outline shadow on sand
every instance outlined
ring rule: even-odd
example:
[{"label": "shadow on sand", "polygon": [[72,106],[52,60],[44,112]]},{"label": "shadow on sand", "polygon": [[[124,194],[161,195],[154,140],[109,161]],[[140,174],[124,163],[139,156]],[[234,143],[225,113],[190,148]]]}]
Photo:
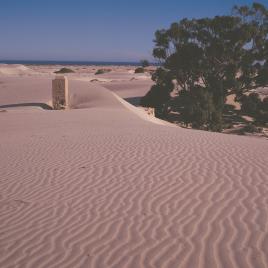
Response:
[{"label": "shadow on sand", "polygon": [[10,108],[23,107],[37,107],[47,110],[53,110],[52,107],[44,103],[18,103],[14,104],[10,104],[2,105],[1,104],[0,109]]},{"label": "shadow on sand", "polygon": [[143,97],[141,96],[137,97],[124,98],[124,100],[135,106],[139,106],[140,104],[140,99]]},{"label": "shadow on sand", "polygon": [[[0,109],[14,108],[21,107],[36,107],[41,108],[45,110],[53,110],[53,108],[47,104],[43,103],[15,103],[17,104],[12,104],[0,105]],[[136,97],[124,98],[124,100],[135,106],[139,106],[140,102],[140,100],[142,96],[138,96],[140,97]]]}]

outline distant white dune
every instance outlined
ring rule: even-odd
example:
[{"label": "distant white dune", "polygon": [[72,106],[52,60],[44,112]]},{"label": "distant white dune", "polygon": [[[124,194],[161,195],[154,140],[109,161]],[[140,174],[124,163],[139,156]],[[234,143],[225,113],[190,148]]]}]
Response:
[{"label": "distant white dune", "polygon": [[11,64],[13,65],[5,64],[0,64],[0,74],[3,75],[19,75],[32,74],[36,73],[36,72],[29,68],[23,65],[19,64]]}]

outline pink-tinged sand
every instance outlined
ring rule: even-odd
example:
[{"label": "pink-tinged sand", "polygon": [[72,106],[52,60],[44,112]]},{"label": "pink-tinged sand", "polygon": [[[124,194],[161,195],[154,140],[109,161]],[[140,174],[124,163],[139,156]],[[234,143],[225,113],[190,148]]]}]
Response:
[{"label": "pink-tinged sand", "polygon": [[[118,268],[133,267],[226,268],[268,268],[268,145],[267,140],[184,129],[166,124],[159,125],[143,119],[133,110],[122,104],[114,94],[98,84],[70,80],[72,107],[81,109],[58,111],[16,108],[0,114],[0,268],[64,268],[111,267]],[[50,102],[50,78],[29,78],[0,77],[0,105],[19,102]],[[128,95],[133,98],[138,92],[133,92]],[[127,83],[123,93],[127,94]]]}]

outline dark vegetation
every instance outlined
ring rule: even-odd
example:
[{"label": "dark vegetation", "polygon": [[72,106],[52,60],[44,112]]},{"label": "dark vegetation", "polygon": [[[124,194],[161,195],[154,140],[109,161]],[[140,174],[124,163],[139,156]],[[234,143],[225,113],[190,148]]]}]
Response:
[{"label": "dark vegetation", "polygon": [[[191,19],[184,19],[177,23],[173,23],[170,28],[156,31],[155,35],[153,55],[160,65],[156,72],[152,75],[152,79],[155,83],[150,90],[141,100],[141,105],[155,108],[157,117],[166,118],[172,112],[178,114],[180,123],[199,129],[219,131],[226,127],[231,127],[233,122],[241,115],[248,115],[253,117],[257,124],[267,124],[267,113],[268,99],[261,100],[257,93],[252,93],[247,96],[247,92],[253,91],[257,88],[268,86],[268,11],[265,6],[254,2],[251,6],[235,6],[232,11],[232,15],[226,16],[217,16],[213,18]],[[232,94],[236,95],[236,99],[242,106],[241,111],[235,111],[232,106],[226,104],[226,97]]]},{"label": "dark vegetation", "polygon": [[98,69],[95,73],[95,75],[104,74],[112,71],[110,70],[112,69]]},{"label": "dark vegetation", "polygon": [[248,115],[254,118],[256,123],[259,124],[266,124],[268,121],[268,97],[267,97],[262,100],[260,98],[258,94],[256,93],[252,93],[247,96],[245,95],[242,96],[240,101],[242,105],[241,106],[241,112],[246,115]]},{"label": "dark vegetation", "polygon": [[140,61],[142,67],[145,68],[149,66],[150,64],[148,60],[144,59]]},{"label": "dark vegetation", "polygon": [[145,59],[144,59],[140,61],[141,67],[137,67],[135,70],[135,73],[143,73],[149,70],[146,70],[146,67],[149,67],[150,65],[149,61]]},{"label": "dark vegetation", "polygon": [[145,71],[143,67],[139,67],[135,69],[135,73],[144,73]]},{"label": "dark vegetation", "polygon": [[251,133],[257,133],[261,132],[262,129],[257,127],[253,124],[249,124],[245,126],[239,131],[243,132],[240,134]]},{"label": "dark vegetation", "polygon": [[75,72],[71,69],[67,68],[63,67],[65,68],[62,68],[58,71],[53,72],[57,74],[69,73],[73,73]]}]

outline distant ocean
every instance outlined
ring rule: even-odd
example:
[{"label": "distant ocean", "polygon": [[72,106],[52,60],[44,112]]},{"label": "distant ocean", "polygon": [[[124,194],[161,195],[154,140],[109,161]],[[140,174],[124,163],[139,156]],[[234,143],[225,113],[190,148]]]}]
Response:
[{"label": "distant ocean", "polygon": [[34,61],[28,60],[30,61],[24,60],[0,60],[0,63],[9,64],[14,64],[33,65],[90,65],[105,66],[109,66],[113,65],[118,66],[138,66],[141,64],[138,62],[119,62],[99,61]]}]

